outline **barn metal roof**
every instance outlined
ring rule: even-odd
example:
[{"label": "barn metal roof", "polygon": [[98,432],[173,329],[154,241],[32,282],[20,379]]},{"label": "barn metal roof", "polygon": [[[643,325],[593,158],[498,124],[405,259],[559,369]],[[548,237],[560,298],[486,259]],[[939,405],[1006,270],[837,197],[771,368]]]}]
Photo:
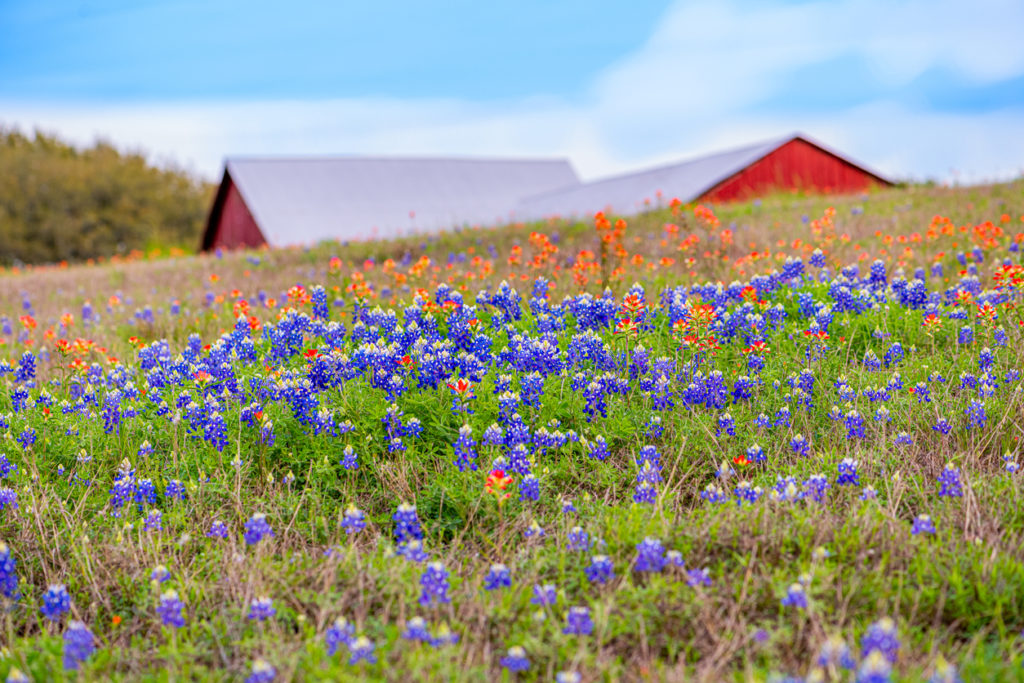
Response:
[{"label": "barn metal roof", "polygon": [[620,215],[631,215],[655,208],[660,191],[662,203],[666,204],[674,197],[686,202],[695,199],[713,187],[776,149],[796,136],[792,135],[786,137],[659,167],[597,180],[558,190],[544,192],[522,199],[516,213],[524,220],[539,220],[553,217],[574,218],[588,217],[599,211],[610,211]]},{"label": "barn metal roof", "polygon": [[326,240],[361,240],[437,231],[460,226],[494,225],[520,220],[514,208],[522,197],[580,183],[569,161],[562,159],[489,160],[485,159],[332,157],[328,158],[233,158],[226,160],[226,168],[270,246],[310,244]]}]

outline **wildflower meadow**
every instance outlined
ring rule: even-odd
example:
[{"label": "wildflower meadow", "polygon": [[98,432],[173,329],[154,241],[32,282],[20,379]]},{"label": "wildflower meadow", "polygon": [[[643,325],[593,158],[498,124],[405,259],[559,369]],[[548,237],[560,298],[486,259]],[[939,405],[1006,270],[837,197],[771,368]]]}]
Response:
[{"label": "wildflower meadow", "polygon": [[1022,508],[1024,324],[1024,182],[971,188],[900,188],[846,198],[784,195],[723,207],[657,200],[643,216],[476,229],[383,242],[172,257],[150,255],[91,265],[15,269],[0,273],[0,673],[7,681],[144,680],[691,681],[1018,681],[1024,679],[1024,512]]}]

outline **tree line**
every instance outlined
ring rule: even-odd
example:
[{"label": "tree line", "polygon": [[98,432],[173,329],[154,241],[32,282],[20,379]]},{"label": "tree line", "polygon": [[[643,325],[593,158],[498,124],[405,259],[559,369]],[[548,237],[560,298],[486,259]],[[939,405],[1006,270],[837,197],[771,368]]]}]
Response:
[{"label": "tree line", "polygon": [[0,128],[0,266],[79,261],[160,247],[182,247],[193,251],[198,245],[215,187],[179,169],[155,167],[140,153],[122,152],[102,140],[85,149],[77,148],[51,135],[35,132],[31,137],[16,130]]}]

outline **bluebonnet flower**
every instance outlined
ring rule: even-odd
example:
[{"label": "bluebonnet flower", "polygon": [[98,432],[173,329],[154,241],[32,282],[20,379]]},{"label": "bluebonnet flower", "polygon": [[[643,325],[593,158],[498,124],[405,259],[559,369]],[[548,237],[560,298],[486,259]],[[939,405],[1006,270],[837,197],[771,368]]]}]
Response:
[{"label": "bluebonnet flower", "polygon": [[894,439],[894,445],[899,446],[908,446],[913,445],[913,439],[911,435],[904,431],[900,431]]},{"label": "bluebonnet flower", "polygon": [[227,433],[227,428],[223,418],[219,413],[213,412],[207,420],[203,432],[204,438],[208,441],[221,453],[228,444]]},{"label": "bluebonnet flower", "polygon": [[70,610],[71,604],[71,599],[64,584],[54,584],[49,586],[48,590],[43,594],[43,605],[40,610],[46,618],[55,622],[60,621],[61,617]]},{"label": "bluebonnet flower", "polygon": [[986,426],[987,417],[984,402],[976,399],[972,399],[965,411],[968,418],[968,427],[982,429]]},{"label": "bluebonnet flower", "polygon": [[227,526],[223,521],[215,520],[211,525],[210,531],[205,535],[210,538],[217,538],[226,539],[230,533]]},{"label": "bluebonnet flower", "polygon": [[808,605],[807,595],[803,583],[795,582],[788,587],[787,592],[780,601],[782,605],[788,607],[795,607],[798,609],[807,609]]},{"label": "bluebonnet flower", "polygon": [[0,453],[0,479],[8,477],[13,472],[17,472],[18,468],[16,464],[10,462],[5,454]]},{"label": "bluebonnet flower", "polygon": [[366,525],[365,514],[353,505],[349,504],[344,513],[341,523],[341,527],[345,529],[346,534],[350,536],[364,529]]},{"label": "bluebonnet flower", "polygon": [[250,607],[247,619],[261,622],[273,617],[276,613],[276,609],[273,605],[273,600],[268,597],[260,597],[253,599],[250,603]]},{"label": "bluebonnet flower", "polygon": [[826,640],[821,647],[816,662],[818,666],[825,667],[837,667],[847,669],[852,669],[857,665],[849,647],[842,637],[837,635],[833,635]]},{"label": "bluebonnet flower", "polygon": [[158,510],[154,509],[149,511],[144,521],[144,529],[147,531],[160,531],[163,529],[162,524],[162,513]]},{"label": "bluebonnet flower", "polygon": [[846,439],[861,438],[865,438],[864,420],[860,413],[855,410],[850,410],[845,416],[845,422],[847,429]]},{"label": "bluebonnet flower", "polygon": [[932,676],[929,678],[928,683],[962,683],[962,679],[959,674],[956,667],[940,655],[934,665]]},{"label": "bluebonnet flower", "polygon": [[529,500],[534,501],[538,500],[540,495],[540,484],[538,479],[532,474],[526,474],[519,482],[520,501],[525,501]]},{"label": "bluebonnet flower", "polygon": [[17,562],[13,555],[9,546],[0,540],[0,594],[9,599],[17,600],[17,588],[19,579],[17,575],[16,566]]},{"label": "bluebonnet flower", "polygon": [[95,651],[95,639],[93,634],[82,621],[71,621],[63,635],[63,651],[62,656],[64,670],[69,671],[78,670],[81,664],[87,660]]},{"label": "bluebonnet flower", "polygon": [[247,545],[255,545],[265,538],[270,537],[274,537],[275,535],[266,519],[266,515],[262,513],[256,513],[245,523],[244,539]]},{"label": "bluebonnet flower", "polygon": [[510,587],[511,585],[511,579],[510,572],[507,566],[503,564],[497,563],[491,565],[487,574],[484,580],[484,588],[489,591]]},{"label": "bluebonnet flower", "polygon": [[455,633],[451,629],[446,623],[442,623],[438,628],[433,636],[428,641],[432,647],[437,648],[449,645],[453,645],[459,642],[460,638],[459,634]]},{"label": "bluebonnet flower", "polygon": [[948,435],[952,429],[952,426],[945,417],[939,417],[932,429],[944,435]]},{"label": "bluebonnet flower", "polygon": [[441,562],[431,562],[421,576],[420,582],[422,589],[421,596],[419,600],[420,604],[427,606],[450,602],[450,598],[447,593],[449,586],[449,572]]},{"label": "bluebonnet flower", "polygon": [[614,569],[612,559],[605,555],[596,555],[591,557],[591,563],[584,570],[587,579],[592,583],[602,584],[606,583],[614,578]]},{"label": "bluebonnet flower", "polygon": [[348,643],[350,654],[348,662],[350,665],[354,665],[361,661],[365,661],[369,664],[376,664],[377,658],[374,652],[376,646],[373,642],[364,636],[361,636],[352,640]]},{"label": "bluebonnet flower", "polygon": [[664,547],[659,539],[648,537],[636,546],[637,554],[634,565],[635,570],[639,572],[661,572],[664,568],[666,562],[664,554]]},{"label": "bluebonnet flower", "polygon": [[917,535],[922,533],[934,535],[937,532],[933,521],[929,515],[925,514],[921,514],[914,518],[912,526],[912,534]]},{"label": "bluebonnet flower", "polygon": [[325,640],[329,656],[333,656],[337,651],[341,645],[349,646],[355,637],[355,626],[343,617],[338,617],[327,630],[325,636]]},{"label": "bluebonnet flower", "polygon": [[556,673],[555,683],[580,683],[581,679],[581,675],[577,672],[573,671],[564,671]]},{"label": "bluebonnet flower", "polygon": [[567,624],[563,629],[563,633],[567,635],[589,635],[593,632],[594,624],[591,618],[589,609],[584,606],[571,607],[567,616]]},{"label": "bluebonnet flower", "polygon": [[870,653],[862,662],[857,672],[856,683],[891,683],[891,665],[884,655],[880,652],[876,650]]},{"label": "bluebonnet flower", "polygon": [[735,436],[735,422],[732,416],[727,412],[719,415],[717,422],[716,436],[721,436],[723,432],[730,436]]},{"label": "bluebonnet flower", "polygon": [[530,663],[527,657],[525,649],[519,646],[513,646],[508,649],[507,654],[500,659],[500,662],[503,667],[512,672],[519,672],[528,670],[530,667]]},{"label": "bluebonnet flower", "polygon": [[704,586],[704,587],[711,586],[712,582],[709,571],[706,567],[701,569],[692,569],[687,572],[687,585],[694,588]]},{"label": "bluebonnet flower", "polygon": [[748,461],[753,463],[764,462],[767,458],[763,450],[759,445],[755,443],[750,446],[746,449],[745,456]]},{"label": "bluebonnet flower", "polygon": [[245,683],[270,683],[276,678],[276,669],[264,659],[258,659],[253,662],[250,675],[245,679]]},{"label": "bluebonnet flower", "polygon": [[661,436],[664,430],[661,417],[653,414],[645,427],[645,437],[651,439],[656,439]]},{"label": "bluebonnet flower", "polygon": [[153,569],[150,576],[151,581],[158,583],[164,583],[171,578],[171,572],[163,565],[159,565]]},{"label": "bluebonnet flower", "polygon": [[429,554],[425,550],[422,540],[412,540],[400,545],[396,554],[411,562],[418,563],[424,562],[429,558]]},{"label": "bluebonnet flower", "polygon": [[[31,683],[31,681],[26,674],[16,667],[12,667],[9,671],[4,683]],[[73,665],[77,667],[77,662],[72,661]]]},{"label": "bluebonnet flower", "polygon": [[543,585],[535,584],[533,587],[533,596],[530,602],[541,607],[553,606],[557,599],[556,587],[552,584],[547,584]]},{"label": "bluebonnet flower", "polygon": [[726,502],[728,498],[723,488],[717,484],[713,483],[709,483],[701,493],[700,497],[708,502],[713,504]]},{"label": "bluebonnet flower", "polygon": [[178,593],[173,590],[169,590],[161,594],[157,612],[163,624],[174,628],[182,628],[185,624],[185,620],[183,615],[184,605],[180,599]]},{"label": "bluebonnet flower", "polygon": [[183,501],[185,498],[185,489],[182,483],[178,480],[173,480],[167,484],[165,491],[165,497],[171,501],[178,500]]},{"label": "bluebonnet flower", "polygon": [[467,424],[462,426],[459,431],[459,436],[453,447],[456,456],[455,465],[462,471],[471,470],[475,471],[478,468],[475,461],[477,456],[476,449],[476,442],[472,437],[472,428]]},{"label": "bluebonnet flower", "polygon": [[805,457],[809,455],[810,449],[810,445],[806,438],[801,434],[797,434],[790,440],[790,445],[794,453]]},{"label": "bluebonnet flower", "polygon": [[16,491],[8,487],[0,487],[0,511],[4,510],[5,508],[16,509],[18,508],[17,495]]},{"label": "bluebonnet flower", "polygon": [[782,426],[791,427],[791,412],[789,408],[784,406],[777,411],[774,423],[774,426]]},{"label": "bluebonnet flower", "polygon": [[861,493],[859,497],[860,500],[873,500],[877,498],[877,492],[875,488],[869,485],[863,488]]},{"label": "bluebonnet flower", "polygon": [[402,638],[408,640],[426,642],[430,642],[431,638],[426,621],[421,617],[414,617],[407,622],[405,631],[402,634]]},{"label": "bluebonnet flower", "polygon": [[839,475],[837,481],[837,485],[851,485],[860,486],[859,476],[857,471],[858,461],[848,457],[842,460],[839,465]]},{"label": "bluebonnet flower", "polygon": [[824,475],[818,474],[810,476],[804,483],[804,492],[805,496],[819,503],[823,502],[827,491],[830,487],[827,479]]},{"label": "bluebonnet flower", "polygon": [[961,497],[963,495],[959,469],[951,463],[947,464],[938,478],[940,489],[938,495],[941,497]]},{"label": "bluebonnet flower", "polygon": [[357,455],[351,445],[347,445],[343,451],[342,458],[339,463],[345,470],[349,471],[357,469],[359,465]]},{"label": "bluebonnet flower", "polygon": [[603,436],[596,436],[593,441],[584,441],[584,445],[588,447],[587,454],[591,458],[603,461],[609,456],[609,452],[607,443]]},{"label": "bluebonnet flower", "polygon": [[733,490],[733,495],[738,505],[742,506],[744,503],[753,504],[757,502],[763,494],[763,489],[759,486],[754,486],[749,482],[744,480],[737,483]]},{"label": "bluebonnet flower", "polygon": [[392,518],[396,523],[395,535],[396,541],[400,544],[411,540],[423,538],[423,534],[417,514],[415,505],[401,503]]},{"label": "bluebonnet flower", "polygon": [[36,430],[32,426],[28,426],[21,432],[20,432],[16,439],[23,449],[28,450],[35,443],[37,436]]},{"label": "bluebonnet flower", "polygon": [[591,548],[591,541],[588,533],[582,527],[576,526],[569,531],[568,536],[567,549],[571,551],[576,551],[585,552]]},{"label": "bluebonnet flower", "polygon": [[531,523],[523,533],[524,537],[528,539],[535,538],[539,539],[545,536],[545,531],[535,519]]},{"label": "bluebonnet flower", "polygon": [[861,640],[862,652],[862,657],[867,657],[873,650],[881,653],[888,662],[895,663],[900,649],[900,643],[895,622],[890,617],[883,617],[869,626]]},{"label": "bluebonnet flower", "polygon": [[566,515],[573,514],[577,513],[578,511],[574,504],[572,500],[564,499],[562,502],[562,513]]}]

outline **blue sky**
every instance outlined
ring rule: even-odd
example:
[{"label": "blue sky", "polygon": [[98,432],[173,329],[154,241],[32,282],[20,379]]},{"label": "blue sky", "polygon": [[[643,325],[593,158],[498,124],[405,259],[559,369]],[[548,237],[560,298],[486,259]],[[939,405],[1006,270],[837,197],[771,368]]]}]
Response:
[{"label": "blue sky", "polygon": [[574,0],[404,2],[147,0],[97,2],[0,0],[0,123],[56,132],[84,145],[99,136],[215,178],[223,155],[340,153],[568,156],[587,178],[801,130],[897,177],[975,180],[1007,177],[1024,172],[1024,45],[1017,35],[1024,24],[1024,4],[1016,0],[851,0],[819,1],[732,0],[603,2]]}]

